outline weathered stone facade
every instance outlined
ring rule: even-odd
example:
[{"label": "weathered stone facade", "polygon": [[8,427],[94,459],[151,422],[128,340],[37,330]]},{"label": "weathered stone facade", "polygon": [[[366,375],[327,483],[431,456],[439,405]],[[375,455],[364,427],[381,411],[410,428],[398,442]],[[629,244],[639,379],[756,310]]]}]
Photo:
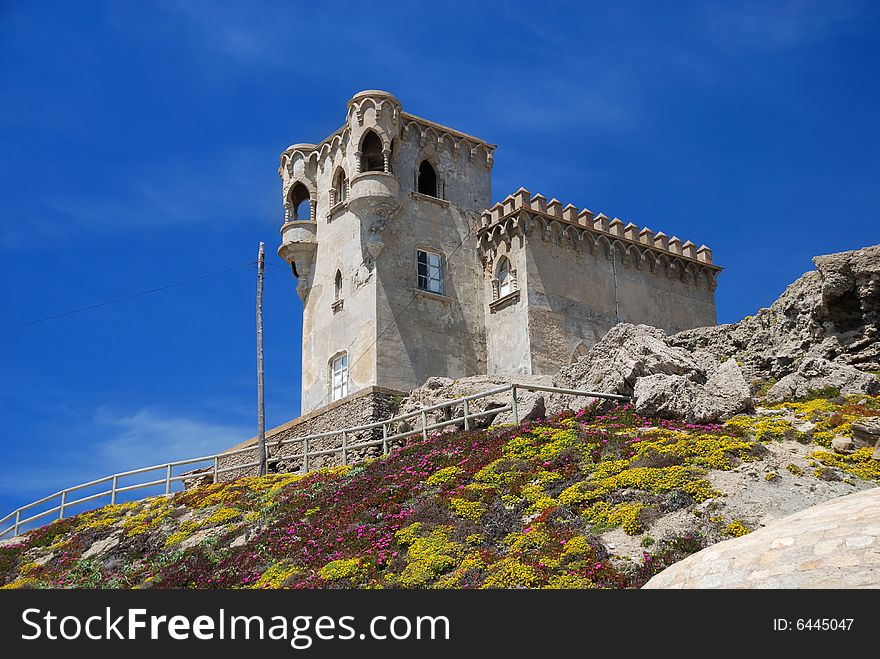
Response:
[{"label": "weathered stone facade", "polygon": [[[292,266],[304,307],[302,361],[302,412],[320,409],[336,396],[376,385],[409,392],[434,375],[456,379],[475,375],[552,374],[582,354],[618,322],[647,323],[671,332],[715,323],[714,295],[717,272],[710,249],[645,229],[520,190],[491,207],[491,174],[495,145],[404,112],[399,101],[386,91],[361,91],[349,101],[345,125],[318,144],[295,144],[282,152],[280,169],[285,215],[279,254]],[[345,375],[333,380],[333,361],[345,356]],[[439,269],[417,264],[424,254],[438,255]]]}]

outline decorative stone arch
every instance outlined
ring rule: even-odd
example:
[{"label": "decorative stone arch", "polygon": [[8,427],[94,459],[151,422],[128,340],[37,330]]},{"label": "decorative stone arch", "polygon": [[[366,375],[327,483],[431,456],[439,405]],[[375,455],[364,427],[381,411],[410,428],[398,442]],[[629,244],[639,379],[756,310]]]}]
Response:
[{"label": "decorative stone arch", "polygon": [[330,208],[347,200],[350,195],[350,182],[343,166],[340,164],[335,166],[331,180],[331,185],[329,193],[330,197]]},{"label": "decorative stone arch", "polygon": [[493,267],[493,276],[491,282],[494,301],[512,294],[518,290],[517,279],[517,272],[510,257],[509,249],[506,254],[498,254]]},{"label": "decorative stone arch", "polygon": [[[296,221],[315,221],[316,212],[317,196],[315,186],[307,179],[296,179],[291,181],[284,194],[285,222]],[[300,217],[298,211],[300,205],[305,200],[309,200],[309,218]]]},{"label": "decorative stone arch", "polygon": [[[445,177],[436,154],[436,151],[432,148],[425,148],[419,154],[415,161],[416,165],[413,172],[413,189],[420,193],[425,194],[441,199],[445,199]],[[422,168],[425,163],[433,170],[434,180],[434,193],[426,192],[422,190]]]},{"label": "decorative stone arch", "polygon": [[[372,125],[364,128],[358,140],[358,145],[355,153],[356,173],[361,173],[367,171],[383,171],[390,174],[390,161],[393,149],[393,137],[379,125]],[[373,167],[365,167],[365,155],[371,157],[378,157],[376,153],[364,154],[365,144],[371,135],[375,135],[379,140],[379,154],[382,158],[381,169],[378,166],[378,160],[374,163]]]}]

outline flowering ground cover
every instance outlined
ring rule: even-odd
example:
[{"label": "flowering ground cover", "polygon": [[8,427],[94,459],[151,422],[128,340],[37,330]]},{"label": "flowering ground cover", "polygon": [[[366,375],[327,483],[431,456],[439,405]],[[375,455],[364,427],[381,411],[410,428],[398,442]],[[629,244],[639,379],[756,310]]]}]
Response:
[{"label": "flowering ground cover", "polygon": [[[654,539],[645,534],[654,520],[672,511],[692,509],[723,496],[706,477],[713,470],[727,471],[760,457],[767,441],[814,441],[795,432],[791,421],[808,417],[816,423],[815,476],[826,470],[850,478],[880,481],[880,469],[868,454],[837,455],[823,450],[827,433],[844,432],[850,420],[878,412],[880,397],[859,401],[790,403],[791,418],[742,416],[721,425],[699,425],[642,418],[625,405],[604,412],[594,408],[513,426],[439,434],[398,448],[388,456],[354,466],[236,480],[133,503],[109,506],[37,529],[0,548],[0,581],[5,587],[304,588],[637,588],[658,571],[713,541],[750,532],[744,521],[713,517],[717,536],[686,532]],[[628,535],[645,537],[640,561],[617,561],[598,535],[619,526]]]}]

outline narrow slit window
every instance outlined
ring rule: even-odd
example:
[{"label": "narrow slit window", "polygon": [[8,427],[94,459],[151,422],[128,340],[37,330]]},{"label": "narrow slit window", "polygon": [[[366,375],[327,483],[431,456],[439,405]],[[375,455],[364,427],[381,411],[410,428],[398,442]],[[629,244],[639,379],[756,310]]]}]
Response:
[{"label": "narrow slit window", "polygon": [[342,296],[343,280],[341,273],[342,272],[338,270],[335,277],[334,294],[334,301],[340,300]]},{"label": "narrow slit window", "polygon": [[417,285],[419,289],[428,291],[443,295],[443,260],[441,255],[437,253],[419,250],[417,256]]}]

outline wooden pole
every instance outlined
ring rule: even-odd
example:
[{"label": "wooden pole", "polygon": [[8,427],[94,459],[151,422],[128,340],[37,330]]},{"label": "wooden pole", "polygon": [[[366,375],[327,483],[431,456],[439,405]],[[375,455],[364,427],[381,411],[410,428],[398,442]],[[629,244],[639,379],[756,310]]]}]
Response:
[{"label": "wooden pole", "polygon": [[263,363],[262,301],[264,273],[264,243],[260,241],[258,260],[258,271],[256,315],[257,361],[257,386],[258,408],[258,435],[259,457],[259,476],[267,474],[267,460],[265,436],[264,384]]}]

